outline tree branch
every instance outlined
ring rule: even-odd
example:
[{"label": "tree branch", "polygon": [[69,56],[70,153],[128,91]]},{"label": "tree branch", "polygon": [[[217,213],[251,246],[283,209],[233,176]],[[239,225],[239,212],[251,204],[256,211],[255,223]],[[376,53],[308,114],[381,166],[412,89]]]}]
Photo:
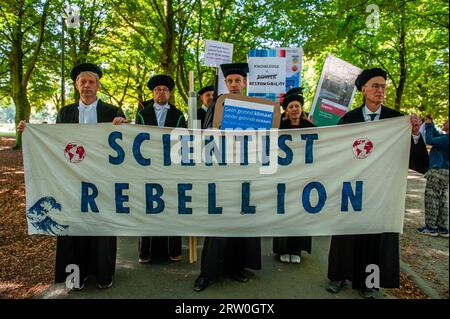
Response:
[{"label": "tree branch", "polygon": [[367,54],[376,59],[376,60],[382,67],[387,73],[389,77],[393,83],[394,86],[397,90],[397,85],[395,80],[393,76],[391,74],[388,69],[385,65],[379,58],[378,56],[374,54],[370,51],[362,48],[354,44],[355,47],[359,50]]},{"label": "tree branch", "polygon": [[[148,1],[148,2],[154,11],[156,12],[159,19],[159,21],[161,25],[165,25],[166,23],[165,15],[162,13],[158,5],[155,0],[150,0],[152,1]],[[164,0],[162,1],[166,1],[168,0]]]},{"label": "tree branch", "polygon": [[47,18],[49,4],[49,0],[47,0],[44,5],[40,22],[39,36],[37,42],[36,41],[35,51],[28,66],[26,73],[22,80],[22,82],[25,88],[30,78],[32,72],[34,68],[39,55],[40,49],[41,49],[44,35],[46,18]]},{"label": "tree branch", "polygon": [[26,33],[31,29],[38,25],[39,25],[40,21],[39,20],[37,21],[28,27],[24,29],[26,30],[23,31],[24,35]]},{"label": "tree branch", "polygon": [[127,80],[122,92],[122,98],[120,100],[120,105],[122,105],[124,100],[126,96],[126,94],[129,84],[131,75],[131,71],[132,59],[131,59],[128,65]]},{"label": "tree branch", "polygon": [[3,8],[4,7],[0,6],[0,10],[4,18],[5,23],[6,21],[7,28],[8,28],[11,35],[11,37],[9,37],[6,33],[1,30],[1,33],[4,34],[7,39],[11,42],[13,42],[13,34],[14,34],[11,26],[3,10]]},{"label": "tree branch", "polygon": [[147,33],[137,27],[131,22],[120,12],[118,12],[118,13],[127,24],[140,35],[142,36],[148,45],[149,46],[150,46],[153,50],[158,51],[160,50],[156,48],[151,40],[147,35]]}]

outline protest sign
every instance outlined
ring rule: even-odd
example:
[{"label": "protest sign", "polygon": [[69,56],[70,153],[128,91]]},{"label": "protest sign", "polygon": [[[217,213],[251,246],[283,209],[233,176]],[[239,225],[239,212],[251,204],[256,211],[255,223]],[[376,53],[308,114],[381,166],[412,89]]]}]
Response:
[{"label": "protest sign", "polygon": [[323,126],[336,125],[341,117],[346,113],[353,100],[356,88],[354,84],[355,79],[362,70],[345,61],[328,54],[325,61],[315,94],[310,112],[309,117],[316,126]]},{"label": "protest sign", "polygon": [[281,101],[285,92],[292,88],[300,86],[301,80],[302,48],[278,48],[276,49],[254,49],[250,50],[248,60],[250,70],[248,80],[248,96],[257,97],[275,101]]},{"label": "protest sign", "polygon": [[217,100],[215,110],[213,125],[214,128],[229,129],[263,129],[278,128],[279,126],[281,116],[279,104],[265,99],[250,97],[234,94],[224,94]]}]

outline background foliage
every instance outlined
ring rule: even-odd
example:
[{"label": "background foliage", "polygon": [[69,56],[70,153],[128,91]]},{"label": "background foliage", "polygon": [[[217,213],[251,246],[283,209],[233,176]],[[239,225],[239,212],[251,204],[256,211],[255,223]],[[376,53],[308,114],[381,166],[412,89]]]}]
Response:
[{"label": "background foliage", "polygon": [[[61,19],[77,10],[84,19],[78,28],[65,29],[65,70],[66,78],[74,64],[89,61],[101,64],[105,75],[102,79],[101,97],[123,108],[129,118],[133,118],[138,102],[151,98],[151,93],[145,85],[152,74],[165,73],[173,76],[176,82],[175,103],[182,111],[187,109],[188,71],[195,71],[196,90],[213,82],[214,69],[202,66],[205,39],[234,43],[234,62],[245,61],[248,50],[253,48],[294,47],[302,46],[304,50],[302,77],[302,84],[305,88],[306,109],[309,109],[326,54],[330,53],[361,68],[380,66],[387,70],[389,75],[386,104],[407,113],[433,114],[439,124],[448,116],[449,82],[448,1],[436,0],[357,1],[341,0],[292,1],[230,0],[89,0],[54,1],[32,0],[2,0],[0,11],[0,116],[2,121],[11,121],[11,108],[15,110],[15,122],[37,118],[51,118],[61,106]],[[78,98],[71,81],[66,79],[66,105]],[[361,98],[355,98],[354,107],[361,103]],[[378,11],[369,10],[377,5]]]}]

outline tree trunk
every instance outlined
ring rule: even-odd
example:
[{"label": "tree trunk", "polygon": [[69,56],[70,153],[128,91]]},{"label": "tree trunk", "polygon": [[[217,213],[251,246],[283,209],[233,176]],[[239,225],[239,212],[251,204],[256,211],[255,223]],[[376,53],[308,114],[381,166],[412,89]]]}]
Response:
[{"label": "tree trunk", "polygon": [[[21,30],[21,24],[18,24],[14,29],[14,39],[9,57],[10,80],[11,86],[11,94],[16,108],[15,123],[16,127],[21,120],[28,122],[30,117],[30,104],[27,97],[27,83],[24,83],[24,79],[23,60],[24,56],[22,46],[23,38],[23,34]],[[21,135],[16,129],[16,144],[13,149],[20,149],[22,142]]]},{"label": "tree trunk", "polygon": [[16,127],[16,144],[13,149],[21,148],[22,142],[21,134],[17,130],[18,123],[22,120],[28,122],[30,117],[31,107],[27,95],[27,89],[30,78],[36,64],[43,41],[46,17],[48,12],[49,1],[46,1],[43,6],[42,13],[39,23],[39,33],[34,45],[34,51],[29,61],[27,61],[27,67],[24,71],[24,64],[25,58],[23,45],[24,39],[27,39],[26,31],[22,30],[22,20],[24,12],[22,9],[25,4],[22,2],[18,12],[16,23],[10,28],[11,32],[11,50],[8,56],[9,64],[11,91],[11,93],[16,109],[15,123]]},{"label": "tree trunk", "polygon": [[400,77],[396,91],[395,105],[395,109],[399,111],[401,106],[402,97],[406,81],[407,72],[406,63],[406,49],[405,40],[406,36],[405,25],[405,13],[403,8],[401,13],[399,41],[399,57]]},{"label": "tree trunk", "polygon": [[174,14],[172,4],[172,0],[164,0],[164,4],[165,22],[165,35],[162,47],[162,54],[161,63],[164,73],[173,77],[175,70],[174,56],[176,35],[175,32],[175,27]]}]

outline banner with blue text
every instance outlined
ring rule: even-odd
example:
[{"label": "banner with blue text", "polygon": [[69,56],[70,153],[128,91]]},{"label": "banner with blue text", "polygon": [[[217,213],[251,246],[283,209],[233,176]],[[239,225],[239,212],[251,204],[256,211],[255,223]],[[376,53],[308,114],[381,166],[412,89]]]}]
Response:
[{"label": "banner with blue text", "polygon": [[72,124],[40,125],[28,124],[23,136],[23,148],[26,190],[26,212],[29,234],[65,235],[170,236],[289,236],[355,234],[387,232],[402,232],[410,142],[409,116],[375,122],[317,128],[285,130],[236,131],[171,129],[148,126],[103,124],[87,125]]}]

